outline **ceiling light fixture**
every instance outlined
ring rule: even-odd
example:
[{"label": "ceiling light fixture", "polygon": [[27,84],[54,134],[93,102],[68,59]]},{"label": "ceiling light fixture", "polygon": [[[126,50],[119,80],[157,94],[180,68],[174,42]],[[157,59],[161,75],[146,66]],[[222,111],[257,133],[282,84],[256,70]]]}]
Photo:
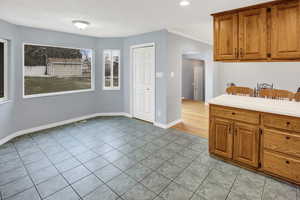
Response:
[{"label": "ceiling light fixture", "polygon": [[87,28],[90,24],[89,22],[80,20],[73,20],[72,22],[74,26],[81,30],[83,30]]},{"label": "ceiling light fixture", "polygon": [[186,0],[183,0],[180,2],[180,6],[185,7],[185,6],[189,6],[190,5],[190,1]]}]

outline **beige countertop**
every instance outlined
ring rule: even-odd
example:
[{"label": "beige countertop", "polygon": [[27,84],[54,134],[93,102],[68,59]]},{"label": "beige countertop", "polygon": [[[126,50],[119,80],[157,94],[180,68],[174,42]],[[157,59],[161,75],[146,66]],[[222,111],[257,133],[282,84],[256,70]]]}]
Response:
[{"label": "beige countertop", "polygon": [[229,95],[221,95],[209,101],[209,104],[213,104],[217,105],[233,107],[244,109],[264,112],[269,113],[284,115],[298,117],[300,117],[300,102],[297,102],[285,100],[279,100],[269,99],[254,97],[243,96]]}]

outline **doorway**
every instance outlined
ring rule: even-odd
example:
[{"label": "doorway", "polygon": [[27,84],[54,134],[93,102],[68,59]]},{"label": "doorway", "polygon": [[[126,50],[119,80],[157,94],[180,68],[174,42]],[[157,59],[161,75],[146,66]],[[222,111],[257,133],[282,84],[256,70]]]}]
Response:
[{"label": "doorway", "polygon": [[182,99],[187,100],[201,101],[204,102],[205,100],[205,64],[203,60],[200,60],[192,58],[192,59],[185,56],[183,56],[182,61]]},{"label": "doorway", "polygon": [[132,94],[131,98],[132,112],[132,117],[153,123],[155,120],[155,44],[142,44],[144,45],[133,46],[131,47],[132,69]]},{"label": "doorway", "polygon": [[181,80],[181,94],[182,99],[181,106],[181,115],[182,123],[176,125],[174,128],[193,134],[208,138],[208,119],[208,107],[205,103],[205,60],[201,59],[201,55],[193,53],[192,55],[184,54],[182,57]]}]

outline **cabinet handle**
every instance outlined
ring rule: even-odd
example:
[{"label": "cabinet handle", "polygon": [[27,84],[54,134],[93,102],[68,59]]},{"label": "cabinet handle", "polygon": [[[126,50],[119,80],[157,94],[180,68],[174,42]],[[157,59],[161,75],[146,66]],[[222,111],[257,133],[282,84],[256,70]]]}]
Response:
[{"label": "cabinet handle", "polygon": [[291,138],[288,136],[285,138],[288,140]]},{"label": "cabinet handle", "polygon": [[288,127],[291,123],[289,122],[288,122],[286,123]]},{"label": "cabinet handle", "polygon": [[238,50],[239,49],[235,48],[235,57],[238,58]]},{"label": "cabinet handle", "polygon": [[240,48],[240,56],[243,57],[243,50],[244,49]]},{"label": "cabinet handle", "polygon": [[237,113],[233,112],[232,111],[232,115],[235,115]]},{"label": "cabinet handle", "polygon": [[290,164],[290,161],[286,161],[286,164]]}]

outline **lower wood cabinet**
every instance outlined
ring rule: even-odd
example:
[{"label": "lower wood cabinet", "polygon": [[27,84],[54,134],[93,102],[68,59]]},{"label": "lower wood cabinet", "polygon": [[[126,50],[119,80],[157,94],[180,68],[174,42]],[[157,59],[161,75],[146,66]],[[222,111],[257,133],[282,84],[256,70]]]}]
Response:
[{"label": "lower wood cabinet", "polygon": [[224,159],[224,160],[244,167],[271,175],[300,185],[300,139],[299,126],[300,118],[258,112],[235,108],[216,105],[210,105],[210,121],[209,150],[211,154]]},{"label": "lower wood cabinet", "polygon": [[255,125],[253,125],[242,123],[237,122],[234,126],[235,126],[234,143],[234,160],[238,161],[245,164],[255,167],[258,167],[259,147],[259,127]]},{"label": "lower wood cabinet", "polygon": [[212,138],[213,139],[212,144],[212,149],[215,154],[226,158],[232,158],[233,156],[233,139],[232,128],[233,122],[230,120],[215,118],[212,123],[213,128],[212,126],[213,131],[210,132],[213,134],[210,138]]},{"label": "lower wood cabinet", "polygon": [[300,182],[300,160],[280,154],[265,150],[263,156],[263,169],[267,172],[269,172],[275,175],[287,178],[290,180],[295,181],[295,183],[299,184]]}]

